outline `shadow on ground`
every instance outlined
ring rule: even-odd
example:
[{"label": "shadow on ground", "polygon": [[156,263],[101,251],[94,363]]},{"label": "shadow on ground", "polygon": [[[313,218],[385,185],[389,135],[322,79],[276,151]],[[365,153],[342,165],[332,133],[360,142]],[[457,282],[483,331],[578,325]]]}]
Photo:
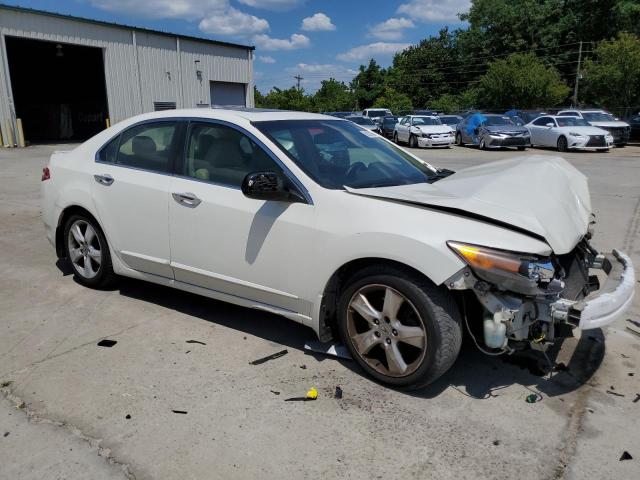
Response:
[{"label": "shadow on ground", "polygon": [[[580,338],[567,338],[548,349],[546,358],[541,352],[531,351],[521,352],[508,356],[488,356],[478,351],[470,339],[465,338],[458,360],[446,374],[434,383],[423,389],[414,391],[404,391],[408,395],[427,398],[436,397],[449,387],[454,388],[462,394],[475,399],[485,399],[497,396],[500,389],[515,385],[520,385],[542,396],[552,397],[576,390],[590,379],[603,360],[605,351],[604,336],[600,329],[583,333]],[[182,291],[137,280],[121,278],[118,286],[121,295],[162,306],[215,324],[224,326],[293,349],[303,351],[320,361],[337,361],[347,368],[361,375],[365,374],[355,362],[311,353],[304,350],[305,342],[317,339],[313,331],[309,328],[273,314],[241,307]],[[566,352],[571,352],[569,359],[561,362],[557,359],[567,357]]]}]

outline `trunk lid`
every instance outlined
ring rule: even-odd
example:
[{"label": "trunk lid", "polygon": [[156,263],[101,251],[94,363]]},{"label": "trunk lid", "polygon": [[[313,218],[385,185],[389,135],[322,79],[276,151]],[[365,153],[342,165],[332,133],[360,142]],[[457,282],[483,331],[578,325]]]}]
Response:
[{"label": "trunk lid", "polygon": [[494,162],[461,170],[450,176],[431,184],[426,183],[388,187],[354,189],[345,187],[350,193],[445,209],[460,214],[466,213],[499,222],[544,238],[557,255],[570,252],[586,233],[590,219],[591,205],[586,177],[562,158],[534,155]]}]

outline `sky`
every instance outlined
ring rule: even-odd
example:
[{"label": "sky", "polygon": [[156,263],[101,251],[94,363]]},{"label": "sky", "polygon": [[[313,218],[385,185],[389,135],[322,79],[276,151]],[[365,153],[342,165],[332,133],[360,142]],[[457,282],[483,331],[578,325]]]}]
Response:
[{"label": "sky", "polygon": [[462,25],[457,15],[469,9],[470,0],[23,0],[19,1],[3,0],[3,3],[194,36],[255,46],[254,80],[259,90],[265,94],[273,87],[288,88],[296,84],[295,75],[303,76],[301,85],[309,94],[318,89],[321,80],[332,77],[347,82],[357,73],[358,67],[373,58],[384,67],[390,64],[395,53],[420,40],[435,34],[443,27],[457,28]]}]

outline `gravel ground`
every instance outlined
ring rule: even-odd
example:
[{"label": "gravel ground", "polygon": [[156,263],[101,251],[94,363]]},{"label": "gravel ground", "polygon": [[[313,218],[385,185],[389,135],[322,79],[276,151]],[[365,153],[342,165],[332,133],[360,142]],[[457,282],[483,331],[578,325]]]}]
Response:
[{"label": "gravel ground", "polygon": [[[39,204],[40,171],[54,147],[36,146],[21,150],[0,149],[0,383],[0,479],[104,479],[121,478],[152,479],[359,478],[604,478],[631,479],[640,477],[640,403],[632,402],[640,392],[640,339],[625,331],[627,317],[640,322],[640,295],[628,315],[607,329],[586,332],[564,342],[554,355],[570,369],[543,378],[528,355],[511,361],[482,355],[466,342],[454,368],[430,388],[408,394],[387,389],[364,377],[353,363],[306,355],[301,347],[314,333],[283,318],[124,278],[113,291],[91,291],[75,283],[44,237]],[[602,250],[623,247],[640,266],[640,147],[627,147],[606,153],[569,153],[562,155],[589,177],[597,220],[595,245]],[[515,155],[558,155],[547,150],[481,152],[475,149],[457,147],[445,150],[421,150],[416,153],[436,165],[456,169]],[[320,396],[316,402],[283,402],[288,397],[303,395],[311,387],[317,387]],[[249,361],[287,348],[289,354],[256,367]],[[111,349],[96,346],[103,337],[118,341]],[[534,391],[543,399],[530,405],[524,398]],[[332,398],[337,385],[345,391],[342,399]],[[634,459],[618,461],[626,450]],[[545,187],[532,185],[542,196]]]}]

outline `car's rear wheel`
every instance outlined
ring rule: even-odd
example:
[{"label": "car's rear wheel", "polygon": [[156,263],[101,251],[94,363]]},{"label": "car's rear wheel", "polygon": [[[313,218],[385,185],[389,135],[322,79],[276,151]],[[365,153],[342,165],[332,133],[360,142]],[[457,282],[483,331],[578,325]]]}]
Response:
[{"label": "car's rear wheel", "polygon": [[431,383],[448,370],[455,361],[460,349],[462,334],[459,311],[451,296],[417,274],[397,268],[384,266],[366,268],[355,275],[348,281],[340,296],[338,315],[340,333],[352,356],[366,372],[379,381],[392,386],[418,388]]},{"label": "car's rear wheel", "polygon": [[526,149],[526,147],[524,146],[518,146],[517,149],[519,151],[525,151]]},{"label": "car's rear wheel", "polygon": [[66,255],[70,262],[76,279],[81,284],[92,288],[105,287],[112,283],[115,278],[112,266],[108,245],[104,234],[95,220],[87,215],[73,215],[67,221],[64,228],[65,250]]},{"label": "car's rear wheel", "polygon": [[568,149],[567,139],[563,136],[560,136],[557,142],[557,150],[561,152],[566,152]]}]

